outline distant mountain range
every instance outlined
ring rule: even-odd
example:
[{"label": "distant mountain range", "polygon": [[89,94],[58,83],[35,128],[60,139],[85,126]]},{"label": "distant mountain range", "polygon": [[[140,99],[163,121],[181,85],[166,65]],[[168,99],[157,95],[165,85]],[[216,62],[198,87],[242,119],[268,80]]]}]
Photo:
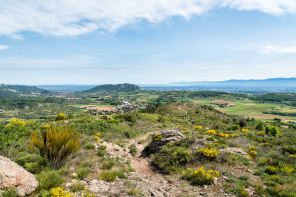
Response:
[{"label": "distant mountain range", "polygon": [[127,83],[114,85],[112,84],[98,85],[100,86],[92,85],[39,85],[35,87],[30,86],[16,85],[8,85],[0,84],[0,94],[4,95],[4,94],[12,96],[22,94],[47,94],[51,93],[50,91],[78,92],[83,93],[110,92],[114,92],[137,91],[142,89],[167,90],[211,90],[231,92],[254,93],[281,92],[296,92],[296,77],[294,78],[274,78],[258,80],[257,79],[243,80],[236,80],[236,79],[224,81],[206,81],[184,82],[176,82],[168,84],[162,85],[151,85],[147,84],[137,85]]},{"label": "distant mountain range", "polygon": [[244,80],[236,80],[236,79],[224,81],[207,81],[187,82],[177,82],[169,84],[169,85],[176,86],[223,86],[236,86],[234,87],[242,86],[246,87],[263,86],[269,87],[270,86],[276,86],[295,87],[296,89],[296,78],[271,78],[267,79],[263,79],[261,80],[256,79]]},{"label": "distant mountain range", "polygon": [[246,80],[238,80],[216,81],[207,81],[185,82],[178,82],[172,83],[165,85],[146,85],[140,86],[146,89],[167,90],[177,89],[182,90],[216,90],[232,92],[251,92],[249,93],[256,92],[296,92],[296,78],[272,78],[259,80],[254,79]]}]

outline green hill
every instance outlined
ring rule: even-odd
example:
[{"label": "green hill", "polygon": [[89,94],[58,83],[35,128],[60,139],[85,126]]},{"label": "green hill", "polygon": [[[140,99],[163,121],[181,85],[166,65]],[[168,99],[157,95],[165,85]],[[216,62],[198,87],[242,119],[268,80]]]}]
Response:
[{"label": "green hill", "polygon": [[105,92],[131,92],[140,90],[142,89],[138,86],[133,84],[123,83],[125,84],[118,84],[114,85],[112,84],[108,84],[97,86],[91,89],[82,92],[84,93],[88,93]]},{"label": "green hill", "polygon": [[46,95],[51,93],[50,91],[43,89],[31,86],[19,85],[14,85],[0,84],[0,97],[3,98],[7,98],[25,95],[30,95],[34,94],[41,95]]}]

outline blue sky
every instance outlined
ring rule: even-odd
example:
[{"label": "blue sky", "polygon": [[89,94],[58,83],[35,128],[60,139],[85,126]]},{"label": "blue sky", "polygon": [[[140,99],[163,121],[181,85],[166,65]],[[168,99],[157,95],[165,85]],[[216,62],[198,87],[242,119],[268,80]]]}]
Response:
[{"label": "blue sky", "polygon": [[278,77],[296,77],[296,2],[292,0],[273,1],[269,0],[256,1],[252,0],[223,0],[219,1],[209,0],[152,0],[148,1],[136,0],[83,0],[59,1],[53,0],[49,3],[45,1],[29,0],[18,1],[14,0],[0,0],[0,83],[37,85],[46,84],[90,84],[121,83],[126,82],[140,84],[162,84],[181,81],[212,81],[234,79],[258,79]]}]

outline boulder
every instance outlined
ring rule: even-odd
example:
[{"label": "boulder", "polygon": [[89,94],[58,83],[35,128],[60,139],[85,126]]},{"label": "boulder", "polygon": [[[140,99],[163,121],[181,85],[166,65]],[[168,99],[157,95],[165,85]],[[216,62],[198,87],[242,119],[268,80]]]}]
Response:
[{"label": "boulder", "polygon": [[164,131],[160,134],[156,134],[156,135],[160,135],[163,137],[160,139],[154,138],[155,134],[152,138],[152,140],[150,144],[150,148],[151,152],[157,152],[161,150],[163,146],[167,144],[168,143],[174,143],[178,141],[179,141],[185,137],[183,134],[176,130],[168,130]]},{"label": "boulder", "polygon": [[16,163],[5,157],[0,156],[0,194],[5,190],[6,190],[10,188],[15,188],[17,191],[19,196],[23,196],[31,194],[38,186],[39,185],[37,180],[34,175],[30,173]]}]

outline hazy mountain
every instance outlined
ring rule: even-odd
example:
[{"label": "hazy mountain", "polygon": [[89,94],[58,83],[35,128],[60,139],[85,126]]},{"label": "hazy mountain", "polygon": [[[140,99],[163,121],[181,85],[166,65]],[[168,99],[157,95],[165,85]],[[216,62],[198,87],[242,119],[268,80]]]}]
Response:
[{"label": "hazy mountain", "polygon": [[50,94],[51,92],[47,90],[31,86],[20,85],[16,85],[0,84],[0,90],[2,95],[7,94],[11,96],[25,95],[34,94]]},{"label": "hazy mountain", "polygon": [[82,92],[85,93],[93,93],[105,91],[112,92],[128,92],[140,90],[142,89],[138,86],[133,84],[123,83],[125,84],[115,84],[117,85],[110,84],[100,85],[88,90]]}]

